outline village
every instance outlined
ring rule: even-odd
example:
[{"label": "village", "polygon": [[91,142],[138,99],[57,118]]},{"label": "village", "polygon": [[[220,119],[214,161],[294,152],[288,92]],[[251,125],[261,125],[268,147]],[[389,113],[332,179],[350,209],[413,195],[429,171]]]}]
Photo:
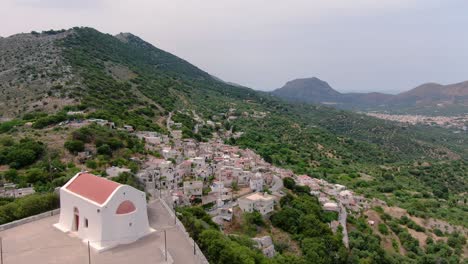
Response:
[{"label": "village", "polygon": [[467,115],[451,116],[434,116],[414,115],[404,114],[406,115],[391,114],[379,113],[369,112],[371,113],[366,113],[366,115],[381,119],[414,125],[419,124],[431,126],[437,126],[446,128],[455,129],[454,133],[467,132],[468,117]]},{"label": "village", "polygon": [[[336,212],[338,218],[328,223],[333,232],[342,231],[344,246],[349,247],[346,223],[348,214],[358,214],[370,207],[368,200],[339,184],[332,184],[322,179],[313,178],[307,175],[296,175],[290,170],[274,166],[250,149],[244,149],[224,143],[227,138],[241,136],[243,132],[235,132],[225,129],[218,129],[213,132],[212,138],[205,142],[183,137],[182,124],[171,121],[172,112],[165,121],[169,135],[151,131],[137,131],[131,126],[116,127],[114,123],[101,119],[90,119],[62,122],[57,126],[81,127],[94,123],[114,129],[126,131],[144,141],[146,150],[154,155],[138,156],[130,158],[139,164],[139,169],[135,174],[127,167],[107,167],[104,177],[110,180],[124,173],[133,174],[143,187],[150,201],[158,201],[170,211],[180,206],[202,205],[212,218],[222,229],[232,221],[235,216],[234,212],[258,212],[266,218],[273,213],[279,201],[286,194],[283,190],[283,179],[292,177],[297,185],[310,187],[310,195],[316,196],[325,211]],[[19,197],[34,193],[34,187],[20,188],[10,184],[0,189],[0,197]],[[252,238],[266,257],[273,257],[276,253],[271,236]],[[220,126],[214,121],[204,121],[193,112],[196,123],[195,130],[203,126]],[[83,161],[93,154],[85,151],[77,155],[78,161]],[[254,113],[251,118],[265,118],[268,113]],[[226,116],[233,120],[235,109],[230,109]],[[106,246],[90,244],[99,251]],[[67,231],[60,222],[56,228]],[[72,112],[68,115],[82,115],[82,112]]]},{"label": "village", "polygon": [[[229,131],[215,132],[212,139],[207,142],[198,142],[192,139],[182,138],[181,124],[175,123],[169,118],[166,123],[171,135],[147,131],[133,132],[136,136],[145,141],[145,147],[149,150],[160,154],[159,159],[153,156],[141,161],[141,169],[136,175],[137,179],[143,184],[147,193],[154,197],[159,197],[176,206],[186,206],[194,204],[202,204],[212,216],[213,221],[222,226],[224,222],[233,220],[233,208],[237,207],[246,212],[258,211],[264,216],[269,215],[275,210],[275,206],[285,194],[282,190],[284,178],[293,178],[297,185],[310,187],[310,194],[317,197],[324,210],[338,213],[338,220],[328,223],[334,232],[338,231],[338,226],[342,226],[344,244],[348,247],[348,239],[346,227],[347,213],[359,213],[369,208],[369,202],[362,196],[356,194],[342,185],[329,183],[322,179],[313,178],[307,175],[296,175],[290,170],[277,167],[267,162],[252,150],[225,144],[224,139],[230,136],[236,136]],[[128,168],[109,167],[106,171],[109,177],[115,177],[124,172],[130,172]],[[271,242],[265,246],[259,241],[259,247],[264,248],[265,255],[270,256],[274,255]],[[272,238],[263,238],[268,242]]]}]

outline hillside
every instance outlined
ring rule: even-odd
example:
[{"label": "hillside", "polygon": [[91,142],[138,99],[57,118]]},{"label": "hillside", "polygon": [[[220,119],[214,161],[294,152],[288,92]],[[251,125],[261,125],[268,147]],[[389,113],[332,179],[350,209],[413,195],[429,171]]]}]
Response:
[{"label": "hillside", "polygon": [[76,78],[71,71],[71,67],[64,62],[63,53],[63,49],[56,45],[57,41],[66,37],[71,32],[58,32],[55,34],[19,34],[0,39],[0,114],[4,118],[10,118],[15,117],[21,113],[37,110],[52,112],[74,102],[67,97],[67,89],[69,85],[77,81]]},{"label": "hillside", "polygon": [[[12,54],[22,45],[26,55],[29,50],[36,52],[24,58],[18,54],[2,57],[2,90],[7,95],[16,93],[14,102],[6,99],[1,102],[9,105],[3,109],[3,117],[12,120],[0,123],[0,161],[4,181],[26,186],[31,183],[38,192],[47,192],[62,184],[76,170],[89,170],[101,175],[108,166],[125,165],[137,173],[140,165],[135,158],[160,157],[160,154],[145,149],[145,143],[123,128],[127,124],[138,131],[155,131],[168,135],[166,122],[169,118],[180,124],[183,138],[193,138],[199,141],[208,141],[215,133],[226,135],[242,132],[237,137],[229,136],[222,138],[225,143],[252,149],[262,156],[264,160],[277,166],[290,169],[299,174],[306,174],[326,179],[332,183],[343,183],[370,197],[377,197],[390,203],[403,206],[414,215],[447,219],[452,224],[465,225],[466,205],[460,197],[467,192],[466,178],[468,151],[466,136],[441,129],[401,125],[350,112],[319,105],[287,103],[269,94],[223,82],[184,60],[157,48],[130,33],[125,33],[114,36],[102,33],[90,28],[75,28],[65,31],[53,31],[9,37],[1,40],[4,54]],[[31,79],[33,74],[21,71],[20,66],[27,63],[34,65],[41,78]],[[88,124],[90,119],[103,119],[115,124],[116,129]],[[333,98],[336,94],[326,83],[316,80],[311,81]],[[88,149],[91,157],[85,162],[80,162],[80,155]],[[27,95],[34,97],[42,107],[32,107]],[[304,80],[291,84],[306,87],[310,83]],[[62,100],[51,107],[44,107],[54,100]],[[47,65],[49,60],[55,61],[52,68]],[[372,262],[372,256],[362,256]],[[78,113],[69,116],[69,110]],[[9,212],[7,207],[0,212]],[[208,120],[215,125],[208,126]],[[121,179],[131,183],[131,179]]]},{"label": "hillside", "polygon": [[[24,42],[16,36],[6,38],[7,42],[32,43],[39,47],[31,50],[38,50],[47,46],[40,43],[45,40],[56,52],[49,55],[63,67],[54,67],[62,74],[54,73],[58,76],[68,76],[69,81],[44,75],[39,81],[44,82],[39,91],[34,83],[25,82],[24,94],[33,93],[41,106],[50,106],[48,102],[60,100],[88,112],[91,117],[111,120],[118,125],[128,124],[140,130],[164,130],[163,121],[169,111],[192,109],[207,120],[234,107],[239,119],[232,121],[236,129],[247,132],[239,141],[247,145],[248,140],[260,133],[261,138],[249,146],[261,150],[263,142],[269,146],[266,155],[277,156],[276,163],[306,168],[314,159],[314,155],[325,156],[334,151],[332,163],[355,162],[370,162],[375,164],[425,158],[433,159],[446,158],[453,159],[466,158],[467,152],[463,135],[452,135],[448,132],[433,130],[429,133],[424,128],[408,127],[325,107],[286,104],[268,95],[247,88],[230,85],[216,79],[207,73],[179,58],[159,49],[129,33],[113,36],[88,28],[75,28],[68,31],[49,32],[38,35],[23,34]],[[4,100],[10,104],[3,117],[20,116],[31,112],[24,96],[16,96],[16,101]],[[327,93],[330,99],[340,93],[331,89],[327,83],[313,79],[291,82],[292,86],[305,87],[312,83]],[[9,94],[19,90],[9,82],[1,82],[4,92]],[[245,113],[265,112],[269,118],[246,118]],[[21,70],[16,70],[10,75],[12,79],[21,79],[25,76]],[[4,60],[3,64],[15,69],[19,60]],[[60,103],[43,110],[56,113],[62,109]],[[46,66],[47,58],[38,57],[34,63]],[[2,50],[6,53],[16,51],[17,45]],[[287,155],[273,153],[287,148]],[[68,69],[69,76],[60,71],[64,68]],[[284,147],[273,143],[280,139]],[[54,85],[53,80],[62,82]]]},{"label": "hillside", "polygon": [[397,113],[436,114],[461,114],[465,113],[468,106],[468,81],[456,84],[444,85],[433,83],[424,84],[405,92],[394,95],[373,92],[371,93],[339,93],[331,87],[325,82],[315,78],[299,79],[288,82],[281,88],[277,89],[272,92],[274,95],[290,101],[312,103],[331,104],[339,108],[356,110],[371,111],[388,111]]}]

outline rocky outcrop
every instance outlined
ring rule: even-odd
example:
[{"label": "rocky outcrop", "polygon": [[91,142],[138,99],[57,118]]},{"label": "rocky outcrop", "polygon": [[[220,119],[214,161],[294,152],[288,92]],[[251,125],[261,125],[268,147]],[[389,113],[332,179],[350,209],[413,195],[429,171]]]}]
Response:
[{"label": "rocky outcrop", "polygon": [[274,257],[276,253],[273,243],[273,242],[270,236],[263,236],[265,237],[253,238],[253,240],[257,243],[256,247],[260,249],[264,255],[270,258]]}]

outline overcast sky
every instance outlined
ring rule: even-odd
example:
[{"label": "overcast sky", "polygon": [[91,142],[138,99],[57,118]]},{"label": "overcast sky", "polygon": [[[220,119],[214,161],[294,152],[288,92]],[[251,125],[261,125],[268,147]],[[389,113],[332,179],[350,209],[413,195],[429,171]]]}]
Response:
[{"label": "overcast sky", "polygon": [[227,81],[234,82],[260,90],[269,90],[280,87],[287,81],[295,78],[316,76],[328,82],[338,91],[372,91],[395,92],[409,89],[426,82],[452,83],[468,80],[468,0],[462,0],[142,0],[0,0],[0,36],[6,37],[15,33],[67,28],[75,26],[90,26],[107,33],[131,32],[156,46],[185,59],[206,71]]}]

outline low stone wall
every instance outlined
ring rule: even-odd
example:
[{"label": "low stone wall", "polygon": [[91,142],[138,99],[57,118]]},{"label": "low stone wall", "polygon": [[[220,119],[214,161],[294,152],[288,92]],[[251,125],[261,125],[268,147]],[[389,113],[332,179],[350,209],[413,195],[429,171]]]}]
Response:
[{"label": "low stone wall", "polygon": [[17,220],[12,222],[1,225],[0,226],[0,231],[2,231],[22,225],[28,223],[35,221],[52,216],[56,215],[60,213],[60,209],[56,209],[51,211],[46,212],[36,215]]},{"label": "low stone wall", "polygon": [[[200,264],[209,264],[208,260],[206,258],[199,247],[195,242],[190,236],[189,234],[180,220],[177,217],[176,221],[176,225],[182,232],[186,238],[190,243],[195,243],[195,248],[197,259],[198,259]],[[159,199],[168,212],[171,216],[171,217],[175,217],[173,209],[168,205],[164,199]]]}]

